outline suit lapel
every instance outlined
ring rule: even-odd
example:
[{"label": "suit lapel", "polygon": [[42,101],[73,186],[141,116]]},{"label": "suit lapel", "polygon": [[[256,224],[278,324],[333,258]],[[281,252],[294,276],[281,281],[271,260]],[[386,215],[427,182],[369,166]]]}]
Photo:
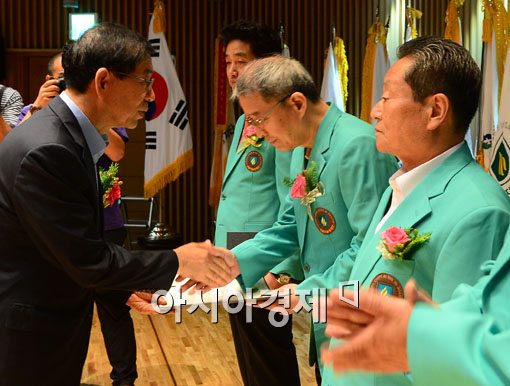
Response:
[{"label": "suit lapel", "polygon": [[[292,199],[293,201],[295,217],[298,230],[299,242],[302,247],[304,244],[304,235],[305,235],[308,218],[307,213],[307,209],[301,203],[300,199]],[[297,175],[303,171],[304,167],[304,159],[305,149],[301,147],[297,147],[293,152],[292,160],[291,165],[291,174],[290,178],[292,179],[296,178]]]},{"label": "suit lapel", "polygon": [[[473,160],[466,145],[459,149],[428,174],[410,193],[390,217],[385,222],[377,233],[373,234],[377,223],[373,221],[367,236],[372,238],[360,252],[360,256],[363,256],[363,265],[356,264],[351,275],[352,279],[359,280],[363,283],[379,260],[381,256],[376,247],[380,240],[382,232],[392,226],[396,226],[404,228],[415,227],[419,228],[419,223],[432,212],[430,201],[433,198],[443,194],[450,180],[464,167]],[[383,206],[388,204],[381,201],[376,213],[379,215]],[[433,232],[433,229],[418,230],[421,232]],[[383,197],[386,197],[387,191]]]},{"label": "suit lapel", "polygon": [[392,197],[392,188],[388,187],[382,196],[373,218],[365,236],[365,239],[357,256],[370,256],[375,255],[372,264],[367,263],[359,264],[355,264],[351,273],[351,278],[355,280],[361,280],[361,276],[366,277],[367,273],[367,265],[369,274],[373,266],[378,260],[379,254],[376,249],[377,244],[380,238],[380,232],[374,232],[377,226],[385,214]]},{"label": "suit lapel", "polygon": [[[245,124],[241,125],[236,125],[233,138],[232,143],[230,147],[226,165],[225,174],[223,180],[223,184],[225,184],[227,180],[230,176],[235,167],[239,161],[244,155],[247,149],[245,149],[239,153],[237,151],[239,144],[240,138],[244,129],[244,125]],[[242,122],[244,123],[244,116]]]},{"label": "suit lapel", "polygon": [[360,280],[362,284],[369,275],[373,268],[382,257],[380,252],[376,249],[377,245],[381,239],[381,233],[388,228],[392,226],[397,226],[403,228],[415,227],[418,222],[431,212],[428,196],[422,192],[416,190],[418,187],[410,193],[393,213],[385,222],[378,231],[374,235],[375,227],[372,229],[370,235],[372,238],[365,249],[359,252],[364,253],[363,265],[358,267],[356,271],[353,270],[353,275],[355,274],[356,280]]},{"label": "suit lapel", "polygon": [[[311,162],[315,161],[317,166],[317,172],[318,180],[321,181],[321,175],[327,163],[328,158],[327,154],[330,149],[330,145],[331,139],[335,125],[341,114],[337,107],[333,105],[329,108],[318,129],[314,142],[307,167],[310,167]],[[296,218],[301,228],[300,234],[302,235],[301,245],[304,245],[304,241],[306,238],[306,232],[309,219],[306,206],[305,208],[297,199],[297,204],[301,206],[301,210],[296,210],[296,214],[300,212],[300,219]],[[318,206],[314,203],[312,203],[312,217],[315,208]],[[302,154],[301,159],[304,163],[304,148],[302,148]],[[328,187],[324,186],[326,195],[328,192]],[[302,168],[299,172],[303,170]]]},{"label": "suit lapel", "polygon": [[80,148],[80,155],[84,162],[86,171],[91,184],[96,187],[96,169],[91,154],[80,127],[75,117],[67,105],[62,101],[60,97],[55,97],[49,106],[61,120],[65,127],[72,137],[73,139]]},{"label": "suit lapel", "polygon": [[48,106],[60,119],[68,132],[79,147],[80,156],[84,163],[84,167],[91,186],[93,187],[92,192],[94,195],[96,205],[96,213],[98,220],[99,230],[102,235],[103,233],[103,221],[102,200],[102,196],[99,177],[97,168],[93,161],[91,153],[84,137],[80,126],[74,115],[67,105],[63,102],[61,98],[56,96]]}]

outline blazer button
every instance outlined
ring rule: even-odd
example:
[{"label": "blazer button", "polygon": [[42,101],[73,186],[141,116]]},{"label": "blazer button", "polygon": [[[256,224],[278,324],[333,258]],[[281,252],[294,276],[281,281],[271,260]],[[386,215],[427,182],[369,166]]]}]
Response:
[{"label": "blazer button", "polygon": [[303,266],[303,268],[305,272],[309,272],[310,271],[310,267],[308,263],[305,263]]},{"label": "blazer button", "polygon": [[223,193],[221,196],[221,200],[225,200],[226,198],[226,197]]}]

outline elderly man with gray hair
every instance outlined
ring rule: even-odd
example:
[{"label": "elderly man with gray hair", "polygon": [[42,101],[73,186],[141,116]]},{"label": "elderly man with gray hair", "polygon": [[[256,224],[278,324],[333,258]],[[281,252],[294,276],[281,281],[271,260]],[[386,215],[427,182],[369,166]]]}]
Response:
[{"label": "elderly man with gray hair", "polygon": [[[375,146],[375,135],[373,127],[327,103],[321,99],[310,75],[298,61],[280,56],[275,56],[250,62],[237,81],[236,89],[234,93],[246,115],[246,121],[257,128],[257,135],[264,138],[279,150],[285,151],[294,150],[289,178],[293,183],[282,214],[273,226],[258,233],[254,238],[232,249],[239,262],[242,281],[246,287],[250,287],[271,268],[299,249],[305,278],[325,271],[342,252],[346,261],[344,277],[348,277],[358,248],[364,238],[380,197],[387,186],[389,177],[396,169],[396,163],[393,157],[379,153]],[[319,348],[325,341],[324,324],[315,323],[312,329],[310,349],[310,365],[316,364],[316,379],[320,380],[320,367]],[[297,304],[298,298],[292,295],[292,305]],[[288,289],[295,290],[296,284],[288,284]],[[339,283],[330,283],[330,287],[334,287]]]}]

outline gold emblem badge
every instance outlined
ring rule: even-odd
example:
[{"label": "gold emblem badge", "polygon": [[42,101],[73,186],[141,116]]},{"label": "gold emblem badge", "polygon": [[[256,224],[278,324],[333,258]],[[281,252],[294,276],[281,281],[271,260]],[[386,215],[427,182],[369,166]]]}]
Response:
[{"label": "gold emblem badge", "polygon": [[320,232],[324,234],[330,234],[335,230],[336,226],[336,222],[334,217],[331,212],[324,208],[317,208],[314,213],[314,220],[315,224]]},{"label": "gold emblem badge", "polygon": [[385,273],[381,273],[376,276],[371,282],[370,287],[375,289],[383,295],[388,296],[393,296],[403,298],[404,294],[403,288],[399,281],[393,276],[389,274]]},{"label": "gold emblem badge", "polygon": [[254,172],[255,172],[261,169],[263,162],[262,155],[257,151],[250,151],[246,157],[245,162],[246,167],[249,171]]}]

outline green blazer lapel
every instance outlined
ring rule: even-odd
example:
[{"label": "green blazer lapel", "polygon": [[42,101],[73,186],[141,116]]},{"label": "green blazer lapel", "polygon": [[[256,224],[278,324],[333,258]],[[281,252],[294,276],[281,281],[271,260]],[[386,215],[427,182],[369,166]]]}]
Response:
[{"label": "green blazer lapel", "polygon": [[[376,247],[380,239],[380,231],[376,233],[375,230],[377,226],[383,217],[391,201],[392,193],[392,188],[389,186],[383,194],[366,234],[365,239],[357,256],[364,256],[366,254],[371,256],[375,254],[374,258],[376,263],[380,254],[377,250]],[[367,273],[366,264],[357,264],[355,263],[350,277],[354,280],[359,280],[362,282],[370,272],[372,267],[371,266]]]},{"label": "green blazer lapel", "polygon": [[223,180],[224,185],[239,161],[244,155],[247,149],[245,149],[241,152],[237,154],[237,150],[239,145],[240,138],[242,134],[244,127],[244,114],[239,119],[237,123],[235,128],[231,146],[230,147],[226,165],[225,172]]},{"label": "green blazer lapel", "polygon": [[[321,175],[327,163],[327,154],[330,148],[331,139],[335,122],[340,117],[341,111],[334,105],[329,108],[318,129],[312,149],[307,167],[309,167],[311,162],[315,161],[317,165],[317,174],[319,181],[323,183],[326,192],[328,191],[327,182],[321,180]],[[301,246],[304,246],[304,241],[306,238],[306,232],[309,219],[307,209],[297,199],[296,201],[300,208],[295,208],[296,220],[300,229],[299,233],[300,237]],[[312,202],[312,216],[316,204]],[[304,161],[304,148],[301,158]]]},{"label": "green blazer lapel", "polygon": [[417,188],[419,187],[424,189],[430,199],[443,193],[451,179],[466,166],[471,162],[475,162],[472,157],[471,153],[465,141],[462,146],[427,175]]},{"label": "green blazer lapel", "polygon": [[[372,241],[367,245],[367,249],[359,252],[366,253],[367,257],[363,259],[363,265],[356,271],[356,275],[353,279],[359,280],[363,283],[379,260],[381,256],[376,247],[381,238],[380,234],[389,227],[396,226],[404,228],[415,227],[419,228],[419,223],[432,212],[430,201],[433,198],[443,194],[450,180],[463,168],[473,160],[466,144],[464,145],[429,173],[410,193],[393,213],[385,222],[377,233]],[[420,232],[433,232],[433,229],[419,229]]]},{"label": "green blazer lapel", "polygon": [[[384,223],[376,233],[371,233],[373,238],[362,253],[367,253],[363,259],[363,265],[357,270],[355,279],[360,280],[361,284],[370,284],[364,283],[374,267],[382,257],[380,252],[376,249],[377,245],[381,239],[381,233],[388,228],[392,226],[396,226],[404,228],[415,227],[416,224],[431,212],[431,209],[428,196],[416,190],[418,186],[404,200],[388,219]],[[371,230],[374,232],[375,228]]]},{"label": "green blazer lapel", "polygon": [[[304,236],[305,236],[308,218],[307,211],[306,207],[304,207],[299,199],[292,199],[294,207],[294,213],[298,230],[299,243],[302,247],[304,244]],[[304,165],[304,159],[305,149],[302,147],[297,147],[293,152],[291,164],[291,174],[290,178],[292,179],[296,178],[297,175],[303,171]]]},{"label": "green blazer lapel", "polygon": [[[320,182],[320,177],[324,168],[327,163],[328,156],[327,154],[330,149],[331,140],[336,121],[339,119],[342,113],[334,104],[328,110],[321,123],[318,129],[310,156],[310,162],[315,161],[317,165],[317,173]],[[327,190],[327,186],[325,186],[326,192]]]}]

